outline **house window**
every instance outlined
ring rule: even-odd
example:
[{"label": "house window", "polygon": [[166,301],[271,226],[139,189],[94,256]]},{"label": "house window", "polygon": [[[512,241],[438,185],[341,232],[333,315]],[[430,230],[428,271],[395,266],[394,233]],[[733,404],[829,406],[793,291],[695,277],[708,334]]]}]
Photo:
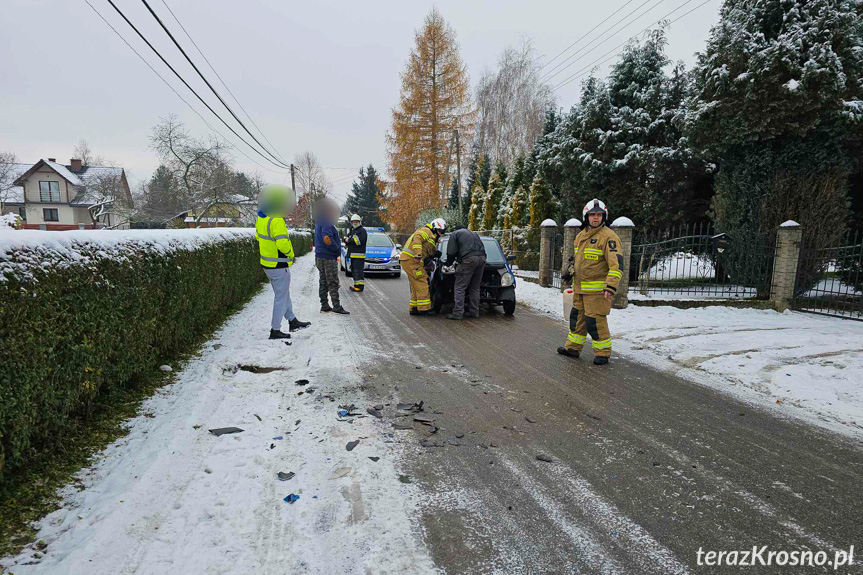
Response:
[{"label": "house window", "polygon": [[53,181],[39,181],[40,195],[40,202],[51,202],[60,203],[60,193],[59,182]]},{"label": "house window", "polygon": [[43,218],[45,222],[59,222],[59,216],[58,209],[43,209]]},{"label": "house window", "polygon": [[23,221],[26,221],[26,210],[24,207],[20,207],[22,208],[19,208],[19,215]]}]

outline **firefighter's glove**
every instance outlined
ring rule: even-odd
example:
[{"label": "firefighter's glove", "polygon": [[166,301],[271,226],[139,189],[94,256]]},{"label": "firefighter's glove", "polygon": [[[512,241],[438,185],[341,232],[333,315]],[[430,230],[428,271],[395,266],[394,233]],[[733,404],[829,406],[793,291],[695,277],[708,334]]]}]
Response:
[{"label": "firefighter's glove", "polygon": [[435,250],[434,254],[433,252],[433,257],[435,258],[439,258],[442,256],[442,252],[439,250]]}]

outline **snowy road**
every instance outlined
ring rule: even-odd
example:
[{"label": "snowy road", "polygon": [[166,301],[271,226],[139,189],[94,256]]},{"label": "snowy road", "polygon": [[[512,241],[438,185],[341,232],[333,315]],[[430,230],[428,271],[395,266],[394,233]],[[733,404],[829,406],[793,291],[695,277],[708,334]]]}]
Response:
[{"label": "snowy road", "polygon": [[[86,490],[70,490],[67,506],[45,519],[39,537],[49,545],[40,558],[31,549],[8,565],[14,575],[141,574],[457,574],[635,574],[730,573],[739,568],[697,566],[697,551],[732,551],[766,545],[771,549],[833,552],[863,545],[861,486],[863,482],[863,444],[762,411],[713,390],[620,358],[604,370],[554,353],[566,333],[560,322],[520,306],[513,318],[494,312],[464,323],[406,315],[407,279],[368,279],[366,293],[344,295],[349,318],[317,313],[316,274],[307,256],[295,265],[293,292],[299,317],[314,321],[311,329],[296,334],[293,347],[264,340],[270,296],[267,290],[227,323],[202,354],[178,374],[178,382],[149,401],[127,437],[108,449],[103,460],[82,474]],[[349,423],[335,419],[338,403],[356,403],[361,413],[372,403],[386,404],[383,420],[362,416]],[[435,428],[411,421],[394,413],[395,403],[422,401]],[[834,572],[832,568],[794,569],[758,566],[752,573]],[[237,425],[244,433],[214,437],[206,429]],[[269,373],[249,373],[237,365],[286,368]],[[279,482],[278,471],[297,473],[292,480]],[[294,505],[281,500],[291,492],[301,495]],[[359,445],[348,453],[345,443],[358,439]],[[294,384],[299,378],[310,379],[309,387]],[[860,565],[837,572],[861,573]]]},{"label": "snowy road", "polygon": [[[68,489],[68,505],[44,519],[39,538],[49,545],[40,558],[32,548],[14,561],[3,561],[14,575],[117,575],[212,574],[229,575],[307,573],[435,573],[411,517],[417,487],[400,483],[395,466],[395,445],[387,442],[382,424],[369,416],[350,423],[337,421],[337,405],[354,402],[364,414],[367,396],[361,392],[362,374],[356,368],[363,356],[362,340],[354,337],[352,318],[319,314],[317,299],[317,272],[309,255],[294,265],[292,292],[298,318],[312,320],[312,328],[295,334],[292,347],[266,339],[272,296],[268,287],[241,312],[229,320],[201,354],[178,373],[178,382],[147,402],[142,416],[132,421],[130,434],[106,450],[103,460],[81,474],[85,490]],[[238,365],[285,368],[268,373],[253,373],[236,369]],[[244,432],[216,437],[207,429],[238,426]],[[279,471],[297,474],[285,483],[276,478]],[[282,500],[290,493],[300,494],[300,500],[290,505]],[[361,440],[352,452],[346,450],[347,442]],[[311,380],[306,387],[293,383],[302,378]],[[322,396],[331,392],[335,403]]]}]

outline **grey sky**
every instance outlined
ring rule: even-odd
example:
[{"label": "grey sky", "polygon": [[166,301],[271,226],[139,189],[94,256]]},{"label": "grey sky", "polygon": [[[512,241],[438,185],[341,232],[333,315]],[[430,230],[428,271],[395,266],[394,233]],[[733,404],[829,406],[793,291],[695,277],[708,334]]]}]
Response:
[{"label": "grey sky", "polygon": [[[340,201],[350,189],[350,178],[359,166],[384,160],[391,108],[397,103],[403,66],[413,45],[414,33],[433,4],[455,29],[473,84],[484,68],[493,67],[502,48],[533,37],[538,53],[551,58],[627,1],[496,1],[379,2],[250,0],[165,0],[281,155],[289,160],[305,149],[316,153],[324,166],[351,170],[327,170]],[[0,39],[0,150],[14,151],[23,162],[50,156],[67,163],[76,142],[85,137],[96,154],[107,156],[127,169],[133,184],[148,177],[158,160],[148,146],[149,131],[159,118],[174,113],[200,136],[210,131],[129,49],[82,0],[4,0],[4,27]],[[553,85],[579,70],[678,6],[687,4],[668,19],[672,19],[698,6],[703,0],[651,0],[622,23],[635,21],[549,82]],[[670,27],[668,53],[673,60],[683,59],[690,67],[718,16],[721,0],[712,0]],[[172,45],[139,0],[114,1],[213,108],[229,117]],[[122,21],[105,0],[89,0],[213,126],[243,147],[172,75]],[[148,0],[206,74],[208,70],[160,0]],[[237,168],[259,172],[266,180],[282,182],[286,175],[266,171],[235,152]],[[578,99],[579,80],[557,90],[558,104],[567,109]],[[645,1],[634,0],[588,37],[588,41]],[[549,68],[583,46],[581,42]]]}]

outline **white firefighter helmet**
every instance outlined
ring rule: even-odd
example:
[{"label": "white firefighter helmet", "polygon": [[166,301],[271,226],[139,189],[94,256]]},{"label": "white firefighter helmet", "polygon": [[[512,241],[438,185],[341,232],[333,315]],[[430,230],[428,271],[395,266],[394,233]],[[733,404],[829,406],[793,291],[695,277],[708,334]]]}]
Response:
[{"label": "white firefighter helmet", "polygon": [[602,223],[606,223],[608,218],[608,211],[606,205],[601,200],[594,198],[585,205],[583,209],[583,221],[587,224],[589,224],[588,218],[588,214],[593,213],[599,213],[603,214]]},{"label": "white firefighter helmet", "polygon": [[446,221],[442,218],[436,218],[429,223],[429,227],[433,230],[441,233],[445,233],[447,226]]},{"label": "white firefighter helmet", "polygon": [[355,213],[351,215],[350,220],[352,222],[361,222],[362,218],[357,214]]}]

